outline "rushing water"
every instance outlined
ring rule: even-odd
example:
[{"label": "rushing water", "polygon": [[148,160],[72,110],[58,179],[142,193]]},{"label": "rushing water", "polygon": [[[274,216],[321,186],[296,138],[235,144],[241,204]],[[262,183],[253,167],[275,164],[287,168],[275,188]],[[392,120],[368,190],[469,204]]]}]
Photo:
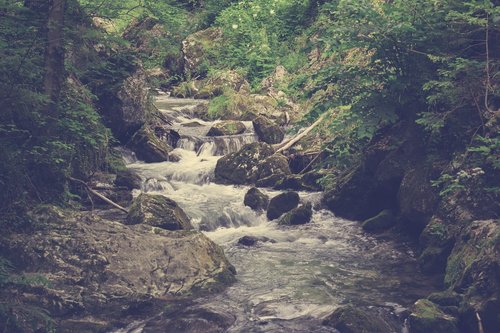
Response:
[{"label": "rushing water", "polygon": [[[235,321],[227,332],[336,332],[332,328],[321,327],[321,320],[339,306],[347,303],[384,307],[397,312],[428,292],[429,282],[416,270],[417,266],[411,248],[403,244],[374,237],[364,233],[358,223],[337,218],[330,212],[319,208],[320,193],[300,193],[301,202],[311,201],[315,208],[311,224],[301,226],[281,227],[243,205],[243,199],[248,187],[242,186],[219,185],[212,182],[215,165],[220,155],[237,150],[244,144],[257,140],[251,126],[247,126],[247,132],[238,136],[211,138],[204,136],[212,124],[190,117],[192,108],[199,102],[192,100],[181,100],[162,98],[157,101],[157,105],[173,122],[173,126],[181,136],[174,153],[180,157],[180,161],[148,164],[135,161],[132,156],[128,156],[129,167],[137,170],[144,180],[143,191],[165,195],[177,202],[191,218],[195,227],[205,232],[207,236],[224,248],[227,257],[237,270],[237,282],[219,294],[205,297],[195,301],[197,306],[231,316]],[[251,247],[239,245],[237,239],[247,235],[270,239]],[[141,332],[144,324],[137,323],[122,332]],[[270,196],[276,195],[278,191],[266,190]]]}]

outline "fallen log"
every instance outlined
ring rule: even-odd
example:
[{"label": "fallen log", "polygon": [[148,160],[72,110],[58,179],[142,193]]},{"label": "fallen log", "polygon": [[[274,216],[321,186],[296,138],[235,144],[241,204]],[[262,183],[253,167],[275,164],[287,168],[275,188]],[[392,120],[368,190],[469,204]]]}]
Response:
[{"label": "fallen log", "polygon": [[323,120],[326,115],[326,113],[324,113],[310,126],[300,133],[291,139],[281,144],[274,149],[276,149],[275,153],[279,153],[290,148],[308,134]]},{"label": "fallen log", "polygon": [[128,214],[129,213],[127,209],[114,202],[108,198],[96,191],[91,188],[90,188],[88,184],[82,180],[71,177],[68,177],[68,179],[74,182],[76,182],[83,185],[88,192],[99,198],[118,209]]}]

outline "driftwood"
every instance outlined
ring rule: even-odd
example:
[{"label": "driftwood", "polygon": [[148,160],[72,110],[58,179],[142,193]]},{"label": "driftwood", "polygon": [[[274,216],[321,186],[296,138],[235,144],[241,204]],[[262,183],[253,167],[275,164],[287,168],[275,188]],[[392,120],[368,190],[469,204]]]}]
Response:
[{"label": "driftwood", "polygon": [[482,322],[482,320],[478,312],[476,312],[476,318],[478,322],[478,327],[479,333],[484,333],[484,328]]},{"label": "driftwood", "polygon": [[83,185],[88,192],[99,198],[118,209],[128,214],[128,210],[125,208],[114,202],[108,198],[96,191],[90,188],[88,184],[82,180],[71,177],[68,177],[68,179],[74,182],[76,182]]},{"label": "driftwood", "polygon": [[309,168],[316,162],[323,152],[323,150],[320,150],[312,160],[308,164],[299,174],[304,174],[308,168]]},{"label": "driftwood", "polygon": [[276,147],[276,153],[279,153],[290,148],[308,134],[323,120],[326,115],[326,113],[324,113],[310,126],[304,130],[304,131],[287,141],[283,143],[282,143]]}]

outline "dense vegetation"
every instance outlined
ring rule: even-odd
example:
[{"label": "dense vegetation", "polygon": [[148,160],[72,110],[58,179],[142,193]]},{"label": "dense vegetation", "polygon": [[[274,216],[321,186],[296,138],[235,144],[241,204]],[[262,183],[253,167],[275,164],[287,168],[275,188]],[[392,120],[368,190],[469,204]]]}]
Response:
[{"label": "dense vegetation", "polygon": [[[287,70],[287,79],[277,86],[304,109],[297,122],[301,126],[312,122],[325,112],[328,116],[321,131],[322,148],[327,153],[322,166],[333,171],[320,181],[326,189],[334,187],[338,175],[357,164],[376,135],[389,126],[403,122],[419,125],[426,148],[425,161],[444,164],[432,184],[443,198],[459,194],[486,203],[490,216],[498,218],[498,208],[500,156],[499,120],[500,96],[498,81],[500,65],[500,9],[491,0],[329,0],[161,0],[98,1],[94,0],[0,0],[0,218],[0,228],[27,228],[31,223],[27,211],[32,205],[48,203],[77,207],[86,199],[86,193],[72,182],[74,178],[87,180],[98,171],[115,171],[123,167],[111,148],[129,141],[133,133],[118,132],[111,128],[106,110],[127,78],[142,69],[150,75],[148,85],[169,89],[181,89],[185,95],[196,80],[216,80],[231,70],[248,81],[252,92],[262,91],[262,81],[280,65]],[[204,55],[201,63],[192,68],[182,65],[184,40],[195,32],[212,30],[218,41],[203,40]],[[238,105],[238,91],[230,86],[214,93],[208,112],[215,118]],[[9,282],[10,265],[0,257],[0,287]],[[157,32],[145,27],[144,22],[160,28]],[[163,75],[152,75],[159,68]],[[53,10],[59,5],[62,13]]]}]

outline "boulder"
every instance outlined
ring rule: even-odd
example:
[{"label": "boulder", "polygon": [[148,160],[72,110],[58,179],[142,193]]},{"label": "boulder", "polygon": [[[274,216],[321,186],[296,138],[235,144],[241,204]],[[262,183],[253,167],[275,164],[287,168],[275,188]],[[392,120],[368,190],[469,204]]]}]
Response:
[{"label": "boulder", "polygon": [[123,78],[123,81],[115,83],[110,87],[103,85],[95,88],[95,92],[99,99],[98,104],[99,111],[103,118],[104,122],[112,131],[115,137],[122,143],[126,143],[138,129],[142,127],[146,122],[152,106],[149,96],[148,89],[147,77],[145,72],[141,66],[137,66],[134,73],[133,71],[128,77]]},{"label": "boulder", "polygon": [[126,170],[122,170],[118,171],[115,179],[114,184],[117,186],[124,187],[129,190],[138,189],[140,189],[142,184],[142,180],[140,176],[136,173],[133,171],[129,169],[124,169]]},{"label": "boulder", "polygon": [[207,136],[217,136],[236,135],[244,133],[246,129],[246,127],[242,122],[238,121],[235,121],[228,120],[224,121],[221,121],[216,123],[212,126],[207,134]]},{"label": "boulder", "polygon": [[469,223],[463,228],[458,236],[448,260],[445,275],[445,283],[447,287],[464,294],[464,300],[461,304],[460,310],[464,317],[462,321],[470,323],[469,332],[474,328],[475,313],[480,314],[485,332],[493,332],[500,327],[500,317],[497,312],[500,305],[500,246],[500,220],[482,220]]},{"label": "boulder", "polygon": [[458,320],[454,317],[447,314],[440,310],[437,305],[428,300],[420,299],[414,305],[408,320],[410,328],[410,333],[440,333],[444,332],[451,333],[458,333],[459,331],[457,327]]},{"label": "boulder", "polygon": [[336,309],[334,312],[324,319],[323,325],[332,327],[336,329],[341,333],[386,333],[397,332],[395,327],[393,327],[379,316],[352,305],[348,305]]},{"label": "boulder", "polygon": [[149,163],[161,162],[169,160],[169,153],[174,149],[165,142],[161,141],[146,125],[138,131],[134,135],[128,145],[136,154],[139,159]]},{"label": "boulder", "polygon": [[278,175],[286,176],[291,174],[290,168],[289,168],[287,159],[284,155],[280,154],[273,154],[262,161],[258,166],[258,178],[260,179],[268,177],[274,175]]},{"label": "boulder", "polygon": [[311,171],[300,175],[294,174],[288,175],[285,177],[274,186],[275,189],[280,190],[308,191],[321,191],[322,189],[321,185],[318,184],[318,181],[326,174],[322,172]]},{"label": "boulder", "polygon": [[397,223],[397,219],[392,210],[385,209],[381,212],[375,216],[371,218],[366,220],[362,223],[362,227],[364,231],[371,232],[379,232],[387,230],[393,226]]},{"label": "boulder", "polygon": [[440,218],[435,216],[430,221],[422,232],[419,238],[419,243],[422,249],[422,251],[418,259],[419,265],[423,272],[429,274],[440,274],[444,273],[448,257],[453,247],[454,239],[450,232],[448,225]]},{"label": "boulder", "polygon": [[278,225],[299,225],[306,224],[310,222],[312,217],[312,206],[309,202],[305,204],[293,209],[280,218]]},{"label": "boulder", "polygon": [[188,230],[193,229],[189,218],[182,209],[178,206],[176,202],[166,197],[159,195],[141,194],[133,202],[126,220],[127,225],[144,224],[172,231],[177,230]]},{"label": "boulder", "polygon": [[295,192],[289,191],[291,192],[285,192],[278,195],[271,199],[267,211],[267,216],[269,220],[273,220],[278,218],[285,213],[297,207],[299,203],[299,195]]},{"label": "boulder", "polygon": [[273,122],[267,118],[263,116],[259,116],[252,121],[255,131],[259,138],[259,140],[265,142],[269,144],[277,144],[283,141],[285,134],[281,127],[277,125]]},{"label": "boulder", "polygon": [[[0,238],[0,249],[2,256],[16,263],[16,267],[28,276],[36,276],[47,279],[48,284],[40,284],[33,288],[23,287],[22,291],[13,291],[19,308],[38,306],[48,311],[51,317],[63,327],[68,327],[67,332],[98,332],[89,328],[93,324],[112,332],[111,323],[122,322],[127,315],[145,308],[148,316],[153,316],[164,309],[169,297],[177,295],[188,295],[220,290],[234,280],[235,270],[226,259],[221,248],[200,232],[192,231],[167,231],[142,224],[129,226],[100,217],[100,212],[79,212],[56,209],[57,213],[49,218],[39,217],[40,212],[33,213],[36,219],[45,219],[45,226],[32,233],[1,233]],[[108,215],[114,220],[122,218],[119,212],[113,211]],[[8,291],[6,285],[0,292],[2,298]]]},{"label": "boulder", "polygon": [[252,187],[245,195],[244,200],[244,205],[249,207],[253,210],[260,211],[266,210],[268,206],[269,202],[269,197],[256,188]]},{"label": "boulder", "polygon": [[422,164],[417,167],[406,171],[402,180],[398,194],[401,219],[404,225],[406,230],[413,231],[418,235],[425,227],[436,209],[439,202],[439,196],[435,189],[431,186],[432,174],[432,170]]},{"label": "boulder", "polygon": [[215,180],[222,183],[243,184],[250,184],[255,183],[259,176],[258,167],[261,161],[270,156],[273,155],[274,151],[272,147],[265,143],[252,143],[244,146],[240,151],[226,155],[219,159],[217,162],[215,170]]}]

